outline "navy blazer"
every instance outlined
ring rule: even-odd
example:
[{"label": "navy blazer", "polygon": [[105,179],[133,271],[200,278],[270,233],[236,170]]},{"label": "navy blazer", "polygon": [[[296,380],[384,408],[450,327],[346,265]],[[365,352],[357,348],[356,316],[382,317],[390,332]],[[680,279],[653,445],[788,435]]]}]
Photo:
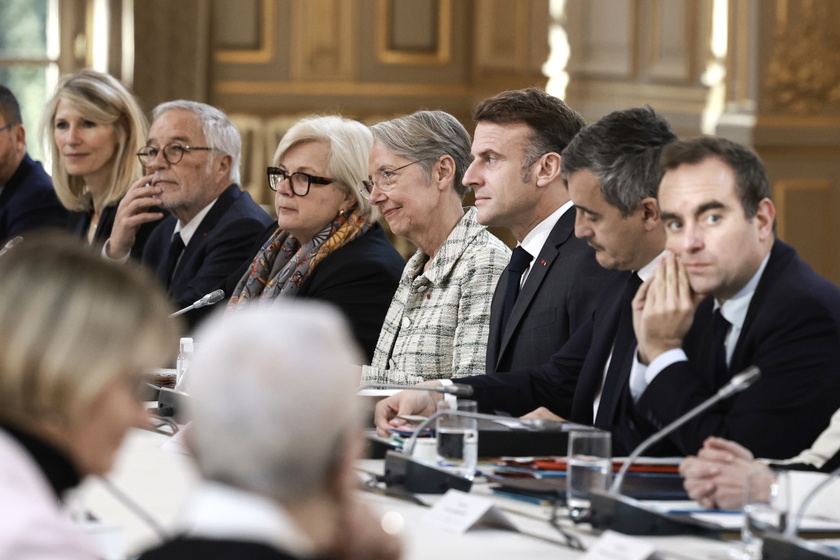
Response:
[{"label": "navy blazer", "polygon": [[66,229],[69,212],[62,206],[56,195],[51,178],[44,170],[40,162],[33,161],[29,155],[25,154],[14,174],[0,191],[0,244],[11,238],[31,230],[49,227]]},{"label": "navy blazer", "polygon": [[676,432],[670,439],[685,453],[695,453],[708,435],[716,435],[735,440],[748,448],[757,456],[771,458],[788,458],[807,448],[828,425],[832,415],[840,406],[840,289],[817,274],[799,258],[795,249],[777,240],[771,251],[769,260],[751,301],[743,328],[731,358],[730,373],[714,371],[714,353],[709,351],[713,305],[711,298],[701,304],[696,313],[694,323],[684,345],[689,361],[676,363],[663,370],[650,384],[637,403],[636,410],[639,419],[649,422],[651,431],[670,422],[711,395],[733,375],[753,364],[761,368],[761,378],[751,387],[720,404]]},{"label": "navy blazer", "polygon": [[487,352],[486,373],[502,372],[540,366],[548,361],[580,326],[590,319],[598,303],[598,298],[605,284],[616,272],[598,265],[594,251],[585,240],[574,237],[575,209],[572,205],[558,220],[536,258],[512,309],[507,327],[502,334],[502,317],[508,277],[507,267],[502,273],[493,296]]},{"label": "navy blazer", "polygon": [[[619,379],[605,381],[621,388],[614,399],[600,403],[597,423],[593,418],[593,402],[601,387],[607,360],[611,354],[622,306],[629,306],[632,298],[625,295],[625,288],[633,274],[629,272],[614,272],[605,286],[597,308],[592,317],[577,330],[563,347],[541,366],[509,372],[459,378],[455,382],[471,385],[482,412],[504,411],[518,417],[542,406],[571,421],[584,424],[593,424],[604,429],[611,429],[618,419],[626,416],[627,379],[632,361],[632,350],[620,358],[623,364]],[[625,432],[613,437],[613,454],[626,454],[639,439],[634,427],[628,425]]]},{"label": "navy blazer", "polygon": [[[243,261],[252,256],[252,247],[257,239],[272,221],[271,217],[245,192],[236,184],[231,184],[218,198],[201,223],[183,252],[174,274],[166,289],[179,309],[188,306],[208,293],[223,287],[225,280]],[[168,216],[151,232],[141,259],[161,276],[161,269],[165,266],[177,220],[174,216]],[[188,312],[185,316],[192,327],[211,311],[212,306]]]}]

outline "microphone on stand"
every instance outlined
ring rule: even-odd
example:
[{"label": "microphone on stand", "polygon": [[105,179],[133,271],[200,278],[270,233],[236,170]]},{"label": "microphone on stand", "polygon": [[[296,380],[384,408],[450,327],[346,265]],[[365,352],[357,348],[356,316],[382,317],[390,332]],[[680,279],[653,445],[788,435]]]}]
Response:
[{"label": "microphone on stand", "polygon": [[769,560],[815,560],[830,559],[835,560],[839,559],[840,555],[824,546],[797,538],[797,534],[806,510],[816,496],[826,488],[840,473],[840,468],[837,468],[807,494],[793,517],[792,523],[788,524],[782,536],[769,534],[763,536],[762,557]]},{"label": "microphone on stand", "polygon": [[658,512],[645,507],[638,501],[621,494],[621,488],[626,472],[643,452],[687,422],[721,401],[751,386],[761,375],[758,366],[751,366],[736,375],[714,395],[649,437],[636,447],[624,463],[616,476],[609,492],[591,491],[589,521],[594,528],[602,530],[610,529],[629,535],[668,535],[691,534],[703,536],[718,536],[722,530],[719,526],[683,516],[674,516]]},{"label": "microphone on stand", "polygon": [[218,289],[204,296],[190,305],[170,315],[170,317],[175,317],[183,314],[191,310],[213,305],[224,299],[225,293],[223,289]]},{"label": "microphone on stand", "polygon": [[458,397],[468,397],[473,395],[474,390],[472,386],[463,384],[454,383],[447,386],[440,385],[434,386],[409,386],[396,384],[382,383],[367,383],[359,386],[358,391],[362,391],[368,389],[390,389],[415,390],[435,392],[454,395]]}]

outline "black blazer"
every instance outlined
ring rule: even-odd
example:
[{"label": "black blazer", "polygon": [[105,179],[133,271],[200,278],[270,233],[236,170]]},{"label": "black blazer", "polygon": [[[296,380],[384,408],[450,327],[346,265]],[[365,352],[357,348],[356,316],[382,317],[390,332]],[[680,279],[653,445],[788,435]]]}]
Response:
[{"label": "black blazer", "polygon": [[650,423],[650,430],[663,426],[711,395],[733,375],[751,365],[757,365],[763,373],[754,385],[712,409],[676,432],[671,440],[686,453],[696,453],[706,436],[714,434],[737,441],[748,448],[757,456],[771,458],[788,458],[807,448],[828,425],[832,415],[840,406],[840,289],[817,274],[799,258],[795,249],[777,240],[772,249],[768,263],[751,301],[743,328],[732,356],[729,373],[714,371],[714,353],[709,351],[713,305],[711,298],[701,304],[696,313],[694,323],[684,345],[689,361],[676,363],[663,370],[651,383],[638,401],[636,409],[639,418]]},{"label": "black blazer", "polygon": [[[119,202],[106,207],[102,210],[96,230],[94,234],[93,244],[102,245],[110,238]],[[153,230],[169,215],[168,211],[163,210],[164,218],[142,224],[135,235],[135,240],[130,253],[132,257],[140,259],[144,248]],[[70,212],[69,225],[71,231],[77,236],[86,240],[92,216],[91,212],[75,212]]]},{"label": "black blazer", "polygon": [[26,154],[13,175],[0,191],[0,244],[11,238],[31,230],[48,227],[59,228],[66,228],[69,213],[58,200],[50,177],[44,170],[40,162],[36,162]]},{"label": "black blazer", "polygon": [[[355,338],[364,352],[369,362],[372,358],[382,325],[406,263],[387,238],[381,225],[376,222],[367,233],[340,248],[321,261],[297,293],[297,297],[315,299],[330,303],[339,308],[348,320]],[[248,270],[253,260],[253,255],[225,281],[225,294],[232,294],[239,282]],[[262,235],[263,239],[253,250],[254,255],[260,250],[268,238],[278,230],[275,222]]]},{"label": "black blazer", "polygon": [[214,560],[237,560],[241,559],[254,560],[295,560],[299,558],[265,544],[243,540],[209,539],[185,536],[179,536],[174,539],[157,546],[145,552],[139,556],[138,560],[182,560],[191,559]]},{"label": "black blazer", "polygon": [[590,319],[597,305],[602,288],[616,272],[604,268],[597,263],[594,251],[585,241],[574,236],[575,210],[572,206],[559,219],[550,233],[529,274],[512,309],[507,328],[503,335],[501,326],[508,275],[507,268],[502,273],[493,296],[487,352],[486,373],[502,372],[540,366],[548,361],[580,326]]},{"label": "black blazer", "polygon": [[382,227],[377,223],[364,235],[343,246],[321,261],[298,293],[298,297],[316,299],[334,304],[343,312],[350,324],[353,333],[366,355],[368,363],[372,358],[382,325],[406,263],[387,238]]},{"label": "black blazer", "polygon": [[[166,289],[179,309],[188,306],[208,293],[223,287],[225,279],[250,256],[253,244],[272,221],[271,217],[245,192],[233,183],[220,196],[202,221],[183,252],[177,268]],[[177,220],[173,215],[163,220],[150,236],[141,259],[161,276],[161,269],[165,266]],[[212,306],[188,312],[185,316],[193,328],[201,318],[213,311]]]}]

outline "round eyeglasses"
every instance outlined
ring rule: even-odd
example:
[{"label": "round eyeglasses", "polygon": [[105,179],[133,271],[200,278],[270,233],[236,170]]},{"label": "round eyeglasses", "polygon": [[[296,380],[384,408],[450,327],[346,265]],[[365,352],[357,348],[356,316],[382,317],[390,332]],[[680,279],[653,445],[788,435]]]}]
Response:
[{"label": "round eyeglasses", "polygon": [[162,151],[164,159],[169,165],[175,165],[181,161],[186,151],[201,150],[212,151],[211,147],[200,147],[184,145],[172,142],[165,145],[162,150],[151,146],[147,146],[139,150],[136,154],[142,166],[146,168],[150,167],[152,163],[157,157],[158,154]]},{"label": "round eyeglasses", "polygon": [[369,199],[375,186],[384,193],[389,192],[397,182],[398,176],[396,172],[424,160],[417,160],[393,169],[380,169],[377,173],[376,178],[369,177],[368,180],[363,180],[362,185],[359,189],[360,194],[366,199]]},{"label": "round eyeglasses", "polygon": [[290,182],[292,193],[297,196],[303,197],[308,195],[312,184],[327,185],[333,183],[334,179],[317,176],[302,172],[295,172],[290,174],[287,170],[277,167],[267,167],[267,173],[269,188],[274,191],[277,192],[281,182],[288,179]]}]

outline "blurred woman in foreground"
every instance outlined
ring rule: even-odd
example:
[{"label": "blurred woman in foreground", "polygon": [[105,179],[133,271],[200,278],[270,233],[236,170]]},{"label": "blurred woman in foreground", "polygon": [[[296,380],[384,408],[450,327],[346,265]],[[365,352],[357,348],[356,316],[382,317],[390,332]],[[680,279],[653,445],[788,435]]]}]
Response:
[{"label": "blurred woman in foreground", "polygon": [[178,339],[178,323],[169,318],[170,305],[153,278],[137,266],[112,264],[71,238],[33,234],[0,256],[0,322],[3,326],[0,348],[0,518],[0,558],[38,558],[91,559],[99,556],[62,510],[61,502],[65,491],[77,485],[84,476],[106,474],[127,431],[145,420],[145,408],[140,396],[146,372],[165,363],[171,358]]}]

